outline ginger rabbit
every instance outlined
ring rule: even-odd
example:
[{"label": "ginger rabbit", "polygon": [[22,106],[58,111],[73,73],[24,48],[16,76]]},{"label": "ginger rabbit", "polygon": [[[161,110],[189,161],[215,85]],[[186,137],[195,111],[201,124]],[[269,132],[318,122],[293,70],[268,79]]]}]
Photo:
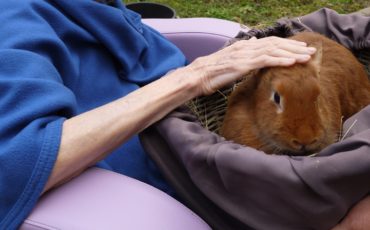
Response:
[{"label": "ginger rabbit", "polygon": [[270,154],[307,155],[319,151],[328,145],[337,141],[340,135],[342,121],[346,119],[366,106],[370,103],[370,84],[364,68],[349,50],[337,43],[321,35],[311,32],[302,32],[290,38],[305,42],[310,46],[317,47],[317,52],[308,63],[295,65],[288,67],[275,67],[263,69],[242,82],[229,97],[227,110],[220,133],[228,140],[258,149]]}]

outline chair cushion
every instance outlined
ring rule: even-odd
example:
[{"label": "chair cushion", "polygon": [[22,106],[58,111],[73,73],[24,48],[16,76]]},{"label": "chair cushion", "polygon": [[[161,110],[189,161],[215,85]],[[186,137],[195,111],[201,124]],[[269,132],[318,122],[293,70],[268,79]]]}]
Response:
[{"label": "chair cushion", "polygon": [[153,187],[123,175],[102,169],[93,167],[71,181],[56,189],[49,192],[43,196],[31,214],[25,221],[21,227],[20,230],[51,229],[124,229],[181,230],[193,229],[198,230],[211,229],[206,223],[186,207],[171,197],[159,190]]}]

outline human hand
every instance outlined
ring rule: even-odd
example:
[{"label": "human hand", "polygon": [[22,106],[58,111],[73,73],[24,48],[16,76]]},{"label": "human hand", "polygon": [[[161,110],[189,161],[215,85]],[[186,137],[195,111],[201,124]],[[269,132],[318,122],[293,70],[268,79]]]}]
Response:
[{"label": "human hand", "polygon": [[260,39],[253,38],[249,40],[241,40],[219,51],[207,56],[198,58],[187,67],[191,73],[191,77],[197,78],[195,81],[199,87],[198,95],[210,94],[222,87],[232,83],[241,78],[251,71],[259,68],[275,66],[289,66],[297,62],[301,63],[306,62],[310,59],[311,55],[315,53],[316,49],[312,47],[307,47],[306,43],[293,40],[275,37],[268,37]]},{"label": "human hand", "polygon": [[352,208],[345,218],[341,221],[341,223],[334,227],[332,230],[366,230],[370,229],[370,195],[364,199],[362,200]]}]

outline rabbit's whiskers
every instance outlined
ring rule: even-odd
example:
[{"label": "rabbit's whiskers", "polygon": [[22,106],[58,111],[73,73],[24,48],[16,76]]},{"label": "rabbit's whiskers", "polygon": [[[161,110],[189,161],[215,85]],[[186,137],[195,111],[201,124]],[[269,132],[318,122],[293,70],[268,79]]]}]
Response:
[{"label": "rabbit's whiskers", "polygon": [[340,141],[344,140],[348,134],[349,132],[354,126],[357,122],[357,120],[356,118],[344,134],[341,138]]}]

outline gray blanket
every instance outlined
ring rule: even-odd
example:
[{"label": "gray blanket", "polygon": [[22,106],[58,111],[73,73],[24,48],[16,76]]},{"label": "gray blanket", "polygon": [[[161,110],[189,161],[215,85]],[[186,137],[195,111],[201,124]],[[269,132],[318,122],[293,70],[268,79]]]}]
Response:
[{"label": "gray blanket", "polygon": [[[344,124],[345,131],[351,127],[344,140],[327,147],[314,157],[298,157],[267,155],[254,149],[232,143],[202,127],[195,116],[182,107],[178,109],[156,124],[151,128],[162,138],[170,151],[163,151],[159,148],[154,150],[149,146],[147,150],[153,157],[158,159],[157,155],[162,155],[157,162],[169,179],[175,184],[182,184],[180,194],[185,194],[181,199],[197,201],[190,192],[194,191],[184,177],[176,178],[175,167],[169,167],[172,155],[179,161],[182,168],[191,180],[200,191],[219,208],[225,212],[225,218],[234,218],[238,225],[230,226],[214,223],[212,227],[220,229],[240,229],[250,227],[254,229],[285,229],[330,229],[344,217],[349,208],[369,193],[370,189],[370,105],[348,120]],[[354,50],[370,48],[370,18],[355,14],[347,15],[340,15],[330,9],[323,9],[295,20],[283,20],[279,23],[289,23],[297,29],[306,28],[323,34]],[[200,215],[207,220],[212,219],[206,212],[205,217]],[[218,218],[224,218],[222,213]]]}]

